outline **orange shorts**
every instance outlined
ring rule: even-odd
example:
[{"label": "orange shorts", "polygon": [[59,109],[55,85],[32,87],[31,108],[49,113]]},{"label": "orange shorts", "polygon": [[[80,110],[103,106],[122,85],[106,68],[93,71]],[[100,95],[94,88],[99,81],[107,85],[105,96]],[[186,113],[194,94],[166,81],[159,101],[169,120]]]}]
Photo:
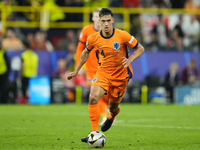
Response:
[{"label": "orange shorts", "polygon": [[120,103],[122,99],[126,89],[128,81],[128,77],[127,79],[111,79],[109,78],[105,75],[99,74],[99,73],[95,75],[95,77],[92,82],[92,85],[97,85],[103,88],[108,96],[111,102],[116,103]]},{"label": "orange shorts", "polygon": [[92,80],[94,79],[96,72],[97,71],[93,71],[89,72],[87,70],[86,75],[86,82],[87,86],[91,86]]}]

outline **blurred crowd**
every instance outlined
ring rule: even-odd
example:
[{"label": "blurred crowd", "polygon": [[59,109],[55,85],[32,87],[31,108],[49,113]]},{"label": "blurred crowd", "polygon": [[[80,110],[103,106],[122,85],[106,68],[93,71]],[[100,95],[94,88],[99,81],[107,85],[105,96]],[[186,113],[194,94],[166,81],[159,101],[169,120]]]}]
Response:
[{"label": "blurred crowd", "polygon": [[[167,15],[157,14],[130,14],[130,33],[136,37],[140,43],[145,46],[147,51],[182,51],[187,50],[197,52],[199,51],[200,43],[200,15],[184,15],[173,14]],[[83,14],[76,13],[64,13],[58,8],[63,6],[68,7],[113,7],[136,8],[175,8],[196,9],[200,8],[200,0],[36,0],[2,0],[0,3],[0,7],[7,6],[8,8],[6,16],[8,21],[31,20],[31,13],[12,12],[12,8],[8,7],[13,5],[26,6],[42,6],[45,10],[52,8],[56,10],[55,16],[53,12],[50,16],[50,21],[63,22],[83,22]],[[30,44],[32,49],[52,51],[55,50],[67,50],[76,46],[78,39],[79,34],[81,29],[51,29],[45,30],[29,28],[14,28],[12,33],[6,33],[4,38],[1,34],[0,42],[5,38],[9,38],[15,34],[15,38],[17,38],[23,42],[27,40]],[[123,16],[120,14],[114,14],[115,22],[123,22]],[[36,14],[34,18],[37,21],[42,21],[41,16]],[[21,49],[21,47],[17,47],[13,46],[15,50],[16,48]],[[0,33],[2,29],[1,22],[0,25]],[[20,46],[19,41],[16,44]],[[71,46],[73,42],[75,45]],[[11,47],[6,47],[7,49]]]},{"label": "blurred crowd", "polygon": [[163,84],[164,88],[165,86],[166,93],[166,97],[169,101],[169,102],[173,103],[175,102],[174,91],[175,87],[179,85],[192,85],[199,84],[199,77],[198,68],[195,59],[191,59],[187,65],[179,72],[179,67],[178,63],[174,62],[171,63],[169,67],[169,69],[165,76]]}]

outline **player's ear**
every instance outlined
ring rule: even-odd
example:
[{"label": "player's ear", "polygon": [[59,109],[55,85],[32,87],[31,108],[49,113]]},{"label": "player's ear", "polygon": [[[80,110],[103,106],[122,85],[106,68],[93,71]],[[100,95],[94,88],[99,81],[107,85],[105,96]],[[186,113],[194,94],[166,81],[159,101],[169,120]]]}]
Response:
[{"label": "player's ear", "polygon": [[112,23],[114,23],[114,18],[112,16]]}]

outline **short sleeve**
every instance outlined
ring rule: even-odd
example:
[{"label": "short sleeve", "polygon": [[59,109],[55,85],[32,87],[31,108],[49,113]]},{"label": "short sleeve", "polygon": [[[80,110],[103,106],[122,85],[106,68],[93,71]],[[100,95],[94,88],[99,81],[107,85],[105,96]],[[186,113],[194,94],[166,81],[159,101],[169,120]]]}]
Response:
[{"label": "short sleeve", "polygon": [[138,41],[135,39],[136,38],[125,31],[123,31],[123,35],[125,44],[132,48],[136,48],[138,45]]},{"label": "short sleeve", "polygon": [[91,36],[88,36],[86,43],[87,50],[91,51],[94,47],[93,44]]},{"label": "short sleeve", "polygon": [[87,39],[87,36],[85,32],[86,32],[84,27],[81,31],[80,35],[79,36],[79,41],[85,44]]}]

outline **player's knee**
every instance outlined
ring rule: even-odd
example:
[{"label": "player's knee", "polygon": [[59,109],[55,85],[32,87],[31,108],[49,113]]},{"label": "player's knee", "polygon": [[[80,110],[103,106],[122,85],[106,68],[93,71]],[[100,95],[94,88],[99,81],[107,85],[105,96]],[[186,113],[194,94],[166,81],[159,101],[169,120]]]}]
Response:
[{"label": "player's knee", "polygon": [[98,99],[97,95],[93,94],[90,94],[89,99],[89,104],[92,105],[97,104],[98,103]]}]

